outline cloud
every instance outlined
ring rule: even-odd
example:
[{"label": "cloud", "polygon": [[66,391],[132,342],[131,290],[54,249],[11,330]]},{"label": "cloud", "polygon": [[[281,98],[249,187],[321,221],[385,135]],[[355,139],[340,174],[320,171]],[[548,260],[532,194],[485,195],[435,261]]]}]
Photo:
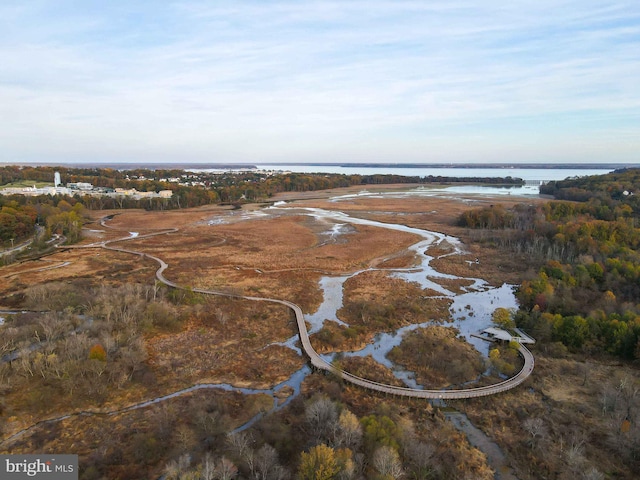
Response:
[{"label": "cloud", "polygon": [[[202,159],[210,155],[223,155],[242,162],[266,156],[283,160],[317,159],[332,155],[363,158],[383,154],[382,162],[399,153],[415,160],[431,147],[466,161],[476,155],[499,157],[507,144],[535,150],[548,157],[554,145],[569,156],[560,139],[565,132],[577,160],[607,144],[615,157],[600,160],[637,161],[638,141],[628,140],[640,129],[640,13],[633,2],[563,1],[473,2],[469,1],[271,2],[180,2],[161,7],[155,2],[127,2],[119,0],[98,6],[68,2],[5,3],[0,9],[0,18],[11,19],[0,26],[0,132],[0,147],[11,158],[71,154],[74,158],[108,154],[119,158],[164,156]],[[473,138],[480,133],[484,139],[480,149]]]}]

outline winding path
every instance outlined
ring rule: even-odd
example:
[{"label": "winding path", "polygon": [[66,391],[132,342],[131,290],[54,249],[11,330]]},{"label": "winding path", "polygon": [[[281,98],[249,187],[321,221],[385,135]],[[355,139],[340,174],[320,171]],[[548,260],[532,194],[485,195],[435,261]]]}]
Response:
[{"label": "winding path", "polygon": [[[524,359],[524,364],[521,370],[514,376],[502,382],[492,385],[467,389],[453,390],[432,390],[393,386],[376,382],[360,377],[336,367],[322,358],[315,350],[311,344],[303,312],[297,304],[284,300],[261,297],[245,296],[218,291],[193,288],[192,292],[243,299],[247,300],[282,304],[290,308],[295,314],[299,335],[303,349],[314,368],[332,373],[345,381],[364,388],[382,393],[406,397],[429,399],[462,399],[486,396],[495,394],[509,390],[523,383],[530,375],[534,367],[534,358],[531,352],[522,344],[518,344],[518,351]],[[151,259],[157,262],[160,266],[156,272],[157,279],[164,284],[173,288],[181,289],[185,288],[166,278],[163,273],[169,266],[165,261],[158,257],[146,253],[113,246],[109,245],[118,242],[177,232],[176,228],[133,237],[121,238],[96,244],[88,245],[92,247],[99,246],[109,250],[132,254]]]}]

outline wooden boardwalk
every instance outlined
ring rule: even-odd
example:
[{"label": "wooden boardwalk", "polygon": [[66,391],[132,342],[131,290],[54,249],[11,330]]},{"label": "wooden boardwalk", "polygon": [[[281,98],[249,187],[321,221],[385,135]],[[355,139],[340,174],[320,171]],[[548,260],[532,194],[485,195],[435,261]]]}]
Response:
[{"label": "wooden boardwalk", "polygon": [[[493,385],[474,388],[455,390],[440,390],[418,389],[394,386],[380,383],[360,377],[336,367],[322,358],[315,350],[311,344],[303,312],[298,305],[290,301],[261,297],[245,296],[218,291],[193,288],[193,292],[209,295],[223,296],[254,301],[276,303],[284,305],[291,309],[295,315],[302,348],[314,368],[332,373],[348,382],[370,390],[392,395],[407,397],[429,399],[465,399],[492,395],[509,390],[523,383],[529,376],[533,370],[535,362],[532,353],[522,344],[518,343],[518,349],[525,362],[522,368],[515,376]],[[140,236],[123,238],[90,245],[86,247],[100,247],[110,250],[137,255],[154,260],[160,265],[155,275],[159,281],[170,287],[180,289],[187,288],[178,285],[164,277],[164,271],[168,268],[168,264],[158,257],[142,252],[111,246],[112,243],[169,233],[174,233],[178,229],[171,229]]]}]

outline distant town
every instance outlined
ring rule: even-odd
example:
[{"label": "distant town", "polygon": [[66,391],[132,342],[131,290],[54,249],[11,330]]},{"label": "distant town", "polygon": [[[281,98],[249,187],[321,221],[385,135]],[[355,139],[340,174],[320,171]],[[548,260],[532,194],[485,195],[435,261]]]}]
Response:
[{"label": "distant town", "polygon": [[[156,198],[171,198],[173,193],[171,190],[149,191],[139,191],[134,188],[120,188],[98,187],[86,182],[70,182],[63,186],[59,172],[55,172],[54,177],[54,185],[39,187],[34,186],[26,187],[11,187],[0,189],[0,194],[5,195],[14,195],[16,194],[28,196],[51,195],[67,195],[72,196],[76,194],[95,196],[126,197],[135,199]],[[160,179],[171,183],[180,183],[180,178]],[[144,180],[144,177],[135,179]]]}]

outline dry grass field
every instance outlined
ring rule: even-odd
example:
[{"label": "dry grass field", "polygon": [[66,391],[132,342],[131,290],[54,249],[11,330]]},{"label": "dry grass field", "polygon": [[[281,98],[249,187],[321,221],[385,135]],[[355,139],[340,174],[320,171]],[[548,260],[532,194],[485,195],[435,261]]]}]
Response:
[{"label": "dry grass field", "polygon": [[[465,241],[467,232],[454,224],[459,214],[469,208],[500,203],[507,207],[523,200],[516,197],[407,197],[400,195],[407,185],[369,188],[370,193],[392,192],[398,195],[352,196],[333,202],[331,196],[356,194],[359,188],[277,195],[272,202],[287,201],[287,209],[269,209],[262,205],[245,206],[240,210],[212,206],[187,210],[156,212],[130,210],[93,212],[81,244],[39,259],[0,267],[0,309],[39,308],[33,301],[33,287],[55,283],[85,291],[105,285],[137,284],[154,290],[157,263],[150,259],[100,248],[100,242],[126,237],[135,231],[139,236],[115,245],[160,257],[170,265],[163,275],[181,286],[287,300],[300,304],[304,312],[314,312],[323,298],[317,281],[324,275],[352,273],[371,266],[383,269],[358,275],[345,283],[343,307],[337,315],[350,324],[349,330],[331,321],[311,340],[319,351],[342,351],[364,345],[375,333],[429,320],[445,323],[449,318],[449,301],[430,291],[391,276],[384,268],[409,268],[417,262],[408,247],[420,240],[416,235],[356,224],[335,239],[329,233],[336,223],[308,215],[305,208],[335,209],[356,217],[441,232],[460,238],[467,253],[450,256],[453,247],[445,242],[428,250],[438,271],[466,277],[481,277],[491,284],[518,283],[526,273],[527,259]],[[199,383],[229,383],[238,387],[271,388],[301,368],[306,361],[292,350],[277,344],[297,334],[291,311],[280,305],[229,298],[195,296],[189,304],[176,306],[176,323],[170,328],[147,327],[142,334],[146,354],[144,372],[123,387],[103,392],[99,405],[91,397],[38,399],[37,392],[54,388],[43,379],[23,377],[1,392],[0,415],[4,415],[4,437],[41,419],[90,408],[111,411]],[[576,360],[541,357],[533,377],[525,386],[503,395],[456,404],[508,453],[521,479],[536,478],[536,467],[548,478],[568,478],[567,441],[581,447],[582,466],[597,465],[621,478],[633,478],[627,467],[617,465],[597,449],[608,441],[625,446],[610,418],[602,415],[602,385],[619,374],[617,368],[591,364],[586,369]],[[174,456],[173,448],[189,448],[208,426],[202,415],[219,412],[219,428],[232,429],[258,412],[271,409],[270,396],[217,392],[189,394],[150,408],[110,416],[72,417],[62,422],[35,428],[3,452],[74,451],[112,463],[112,478],[130,478],[116,468],[117,463],[141,464],[137,474],[161,473],[162,461]],[[382,398],[315,373],[303,383],[303,398],[323,390],[361,415],[388,408],[398,416],[406,415],[437,444],[439,457],[444,465],[454,465],[445,478],[492,478],[485,457],[426,404]],[[465,381],[479,372],[480,364],[469,370],[459,368],[460,358],[474,356],[442,330],[414,333],[422,343],[441,342],[440,358],[420,365],[406,351],[402,363],[417,370],[425,382]],[[390,371],[368,358],[342,358],[343,367],[378,381],[397,382]],[[533,442],[523,424],[529,416],[545,418],[546,434]],[[280,421],[295,425],[296,407],[274,414],[271,425]],[[469,282],[437,279],[447,289],[460,292]],[[116,457],[117,444],[131,445],[124,458]],[[445,371],[455,359],[458,363],[453,372]],[[627,375],[638,377],[637,370],[625,369]],[[205,438],[216,438],[216,432],[206,432]],[[170,233],[144,237],[165,229]],[[572,433],[561,433],[564,424]]]},{"label": "dry grass field", "polygon": [[439,326],[428,326],[411,332],[404,337],[402,344],[391,351],[388,356],[394,362],[415,373],[415,378],[420,385],[427,385],[431,388],[443,388],[453,385],[460,385],[474,380],[486,370],[482,357],[469,343],[457,337],[458,332],[450,328]]},{"label": "dry grass field", "polygon": [[[269,216],[255,206],[234,212],[227,207],[208,206],[195,209],[160,212],[134,210],[91,211],[94,222],[87,225],[81,246],[129,236],[129,232],[137,232],[139,236],[165,229],[179,229],[174,233],[130,240],[119,245],[160,256],[170,265],[165,275],[181,285],[205,288],[225,288],[252,294],[258,293],[291,300],[310,310],[318,303],[317,281],[321,274],[350,272],[369,266],[393,268],[411,266],[414,260],[406,248],[417,240],[414,235],[369,226],[357,226],[339,242],[328,242],[326,233],[332,225],[294,210]],[[11,294],[17,294],[27,286],[51,281],[118,282],[127,281],[138,282],[153,281],[154,263],[131,255],[92,248],[83,249],[73,248],[37,260],[5,266],[0,272],[0,307],[11,307]],[[358,192],[355,187],[324,192],[309,192],[294,206],[338,209],[354,216],[438,231],[464,237],[464,230],[454,226],[457,215],[471,206],[491,203],[514,204],[518,198],[502,197],[498,199],[462,198],[355,197],[346,201],[330,202],[328,196]],[[442,270],[471,275],[476,267],[467,260],[479,258],[483,277],[493,278],[495,283],[509,281],[521,268],[515,268],[517,261],[507,254],[502,257],[465,245],[470,255],[448,257],[434,260]],[[275,197],[274,201],[291,199],[292,193]],[[388,186],[385,190],[399,190],[405,186]],[[103,224],[99,221],[105,217],[112,217]],[[305,200],[311,194],[317,198]]]},{"label": "dry grass field", "polygon": [[[313,192],[316,198],[297,201],[287,210],[266,210],[254,205],[241,210],[212,206],[180,211],[150,212],[140,210],[92,211],[92,222],[86,225],[83,242],[40,259],[17,263],[0,268],[0,308],[39,308],[39,304],[25,304],[30,288],[52,283],[85,290],[102,285],[140,284],[154,285],[157,263],[139,256],[99,248],[101,242],[131,237],[133,231],[138,237],[113,244],[160,257],[170,265],[163,275],[185,287],[205,288],[246,295],[285,299],[295,302],[308,312],[315,311],[322,298],[317,282],[323,274],[350,273],[372,265],[381,268],[406,267],[415,264],[414,254],[406,249],[420,238],[412,234],[356,224],[336,240],[329,235],[333,222],[304,214],[303,208],[339,209],[352,215],[453,233],[462,233],[453,225],[457,214],[470,206],[488,200],[396,197],[382,198],[355,197],[347,201],[331,202],[329,196],[357,192],[352,188],[341,191]],[[273,345],[296,334],[291,314],[285,307],[212,297],[184,314],[179,331],[149,331],[144,334],[150,380],[122,391],[110,391],[102,404],[116,409],[154,395],[162,395],[198,382],[226,382],[239,386],[268,387],[282,381],[304,364],[304,360],[288,348]],[[435,294],[391,277],[382,270],[356,276],[345,284],[345,304],[340,314],[356,328],[337,350],[365,344],[375,333],[430,319],[445,321],[448,317],[448,301],[432,298]],[[445,258],[441,269],[470,275],[469,261],[475,254]],[[499,276],[501,267],[492,254],[482,258],[483,274]],[[65,400],[51,402],[49,416],[65,413]],[[317,338],[313,339],[321,351],[337,349]],[[24,396],[17,393],[7,395],[5,402],[21,402]],[[74,409],[91,405],[91,401],[73,400]],[[388,186],[388,192],[407,187]],[[163,230],[170,233],[144,237]]]}]

